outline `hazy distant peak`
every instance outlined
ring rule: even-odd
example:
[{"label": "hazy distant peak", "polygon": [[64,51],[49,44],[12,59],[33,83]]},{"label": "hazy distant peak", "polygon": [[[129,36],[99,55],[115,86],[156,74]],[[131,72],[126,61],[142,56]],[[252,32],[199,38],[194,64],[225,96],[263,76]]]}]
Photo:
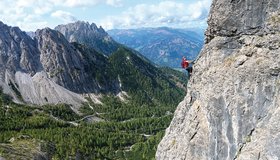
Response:
[{"label": "hazy distant peak", "polygon": [[91,25],[89,22],[81,21],[77,21],[73,23],[72,23],[57,25],[59,26],[55,27],[55,30],[60,30],[61,28],[65,28],[65,27],[70,30],[73,29],[86,31],[88,32],[93,31],[102,33],[106,33],[104,29],[100,26],[99,29],[95,23],[91,23]]},{"label": "hazy distant peak", "polygon": [[77,42],[81,44],[84,44],[92,48],[93,48],[99,52],[103,53],[106,55],[108,55],[112,53],[118,49],[119,44],[115,42],[101,26],[98,28],[95,23],[90,24],[87,22],[81,21],[77,21],[77,22],[64,25],[58,25],[55,29],[63,34],[69,42]]}]

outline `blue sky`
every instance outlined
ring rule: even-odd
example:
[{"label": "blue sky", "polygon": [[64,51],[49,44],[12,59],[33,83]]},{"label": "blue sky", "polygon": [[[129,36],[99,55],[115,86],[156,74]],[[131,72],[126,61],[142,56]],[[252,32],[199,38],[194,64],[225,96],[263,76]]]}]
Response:
[{"label": "blue sky", "polygon": [[121,29],[148,27],[160,27],[164,26],[176,28],[206,28],[207,24],[206,23],[207,17],[212,0],[0,0],[0,21],[12,26],[19,26],[22,30],[29,31],[34,31],[41,28],[48,27],[53,28],[58,25],[73,22],[79,20],[91,23],[96,23],[99,27],[100,25],[107,30],[115,28]]}]

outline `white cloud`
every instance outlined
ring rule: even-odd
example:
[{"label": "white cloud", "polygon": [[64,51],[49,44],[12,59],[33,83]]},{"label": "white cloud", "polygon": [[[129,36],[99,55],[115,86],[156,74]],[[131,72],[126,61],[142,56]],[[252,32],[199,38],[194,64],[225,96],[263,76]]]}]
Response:
[{"label": "white cloud", "polygon": [[64,21],[65,22],[70,22],[77,21],[77,18],[72,15],[71,13],[60,10],[54,12],[50,15],[53,17],[59,18],[60,19]]},{"label": "white cloud", "polygon": [[117,7],[121,7],[122,5],[122,0],[106,0],[106,4]]},{"label": "white cloud", "polygon": [[93,6],[99,4],[105,4],[113,6],[116,6],[117,7],[122,5],[122,0],[47,0],[51,2],[57,6],[75,7],[84,7]]},{"label": "white cloud", "polygon": [[53,0],[54,4],[61,6],[74,7],[80,7],[92,5],[96,5],[96,4],[100,3],[100,0],[57,0],[59,1],[55,0],[54,1]]},{"label": "white cloud", "polygon": [[[73,15],[65,11],[74,11],[73,13],[77,13],[74,10],[89,8],[99,4],[108,5],[115,7],[119,7],[123,6],[124,0],[0,0],[0,20],[10,25],[14,26],[16,25],[27,31],[31,30],[35,30],[38,28],[47,27],[53,27],[59,23],[74,21],[79,14]],[[146,4],[140,4],[123,11],[121,14],[104,18],[102,22],[96,22],[107,29],[113,28],[152,27],[162,26],[181,27],[187,27],[191,24],[202,24],[202,22],[206,25],[206,19],[210,6],[212,0],[199,0],[189,5],[182,1],[165,0],[157,4],[150,5]]]},{"label": "white cloud", "polygon": [[35,29],[44,27],[48,26],[48,22],[46,22],[42,16],[48,13],[52,10],[53,6],[51,3],[43,0],[16,0],[12,1],[8,0],[1,0],[0,5],[0,20],[9,25],[14,26],[18,26],[22,29],[28,31],[32,30],[34,31]]},{"label": "white cloud", "polygon": [[[58,18],[64,22],[72,21],[77,19],[69,13],[61,10],[73,9],[77,7],[91,7],[100,4],[110,5],[111,6],[118,7],[122,5],[122,0],[0,0],[0,20],[9,25],[14,26],[18,26],[22,29],[28,31],[33,30],[33,31],[39,28],[46,27],[51,27],[52,21],[50,18],[54,17]],[[61,11],[55,11],[59,9]]]},{"label": "white cloud", "polygon": [[116,28],[126,28],[149,27],[163,26],[180,27],[189,27],[190,22],[194,22],[201,25],[201,21],[205,22],[206,26],[206,20],[210,8],[211,0],[201,0],[189,5],[188,4],[172,1],[165,1],[158,3],[160,4],[154,5],[140,4],[123,12],[120,16],[114,16],[108,17],[103,21],[101,23],[102,26],[107,29]]}]

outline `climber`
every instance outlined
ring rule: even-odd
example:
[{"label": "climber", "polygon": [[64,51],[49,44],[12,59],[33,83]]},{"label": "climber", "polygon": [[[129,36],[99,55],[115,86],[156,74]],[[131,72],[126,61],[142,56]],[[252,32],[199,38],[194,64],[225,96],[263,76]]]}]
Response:
[{"label": "climber", "polygon": [[189,62],[184,55],[182,59],[181,66],[182,68],[188,71],[189,78],[191,76],[192,72],[192,67]]}]

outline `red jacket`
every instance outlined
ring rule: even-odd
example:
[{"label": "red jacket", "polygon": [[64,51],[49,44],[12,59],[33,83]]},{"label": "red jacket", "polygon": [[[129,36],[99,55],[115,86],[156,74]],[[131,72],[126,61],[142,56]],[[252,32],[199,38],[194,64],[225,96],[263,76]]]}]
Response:
[{"label": "red jacket", "polygon": [[189,66],[189,65],[188,61],[184,58],[183,58],[181,63],[181,67],[185,69]]}]

